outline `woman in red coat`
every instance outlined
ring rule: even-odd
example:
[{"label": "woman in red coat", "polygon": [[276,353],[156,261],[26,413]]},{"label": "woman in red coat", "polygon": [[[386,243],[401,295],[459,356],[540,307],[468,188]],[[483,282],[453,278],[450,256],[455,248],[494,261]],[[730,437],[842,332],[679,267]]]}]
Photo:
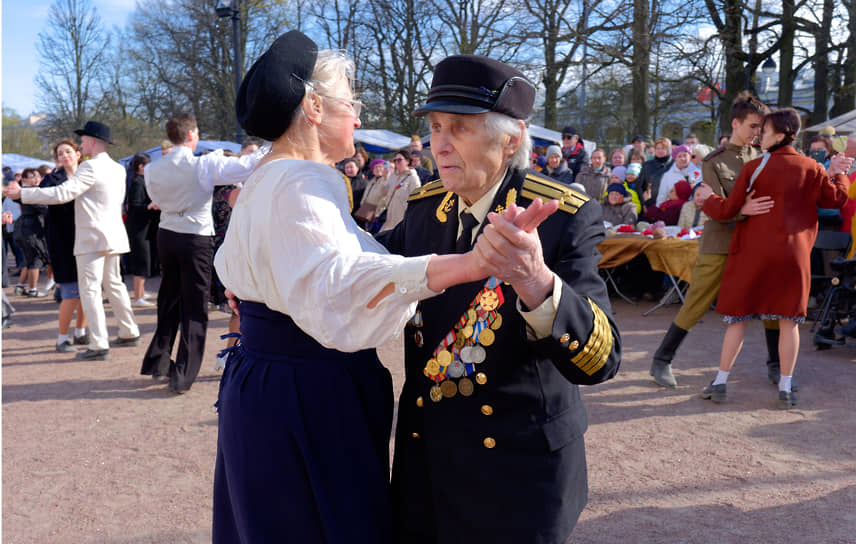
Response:
[{"label": "woman in red coat", "polygon": [[791,145],[800,129],[800,117],[794,109],[787,108],[767,114],[762,125],[761,147],[766,150],[763,156],[748,163],[741,170],[733,190],[727,199],[712,194],[709,187],[700,189],[705,200],[703,209],[711,218],[724,221],[735,216],[751,191],[757,196],[770,196],[774,204],[768,213],[751,217],[738,223],[730,245],[716,310],[729,325],[724,338],[719,371],[715,380],[702,391],[702,397],[718,402],[725,401],[727,376],[741,349],[748,319],[778,319],[780,331],[779,351],[781,364],[778,407],[788,409],[796,404],[796,398],[791,390],[791,381],[799,344],[798,324],[805,320],[810,284],[810,253],[817,234],[818,224],[817,207],[840,208],[846,204],[849,181],[842,173],[848,170],[852,160],[839,156],[831,164],[829,174],[815,161],[799,154]]}]

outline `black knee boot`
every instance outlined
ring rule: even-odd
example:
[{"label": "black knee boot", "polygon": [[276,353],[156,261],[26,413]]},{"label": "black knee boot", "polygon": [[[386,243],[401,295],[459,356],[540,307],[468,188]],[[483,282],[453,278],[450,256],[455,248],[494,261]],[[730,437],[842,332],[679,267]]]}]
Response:
[{"label": "black knee boot", "polygon": [[656,383],[662,386],[667,387],[675,388],[677,384],[671,370],[671,363],[676,351],[686,336],[688,331],[683,329],[672,323],[661,343],[654,355],[650,371],[650,374]]},{"label": "black knee boot", "polygon": [[780,334],[778,328],[774,329],[765,328],[764,329],[766,342],[768,353],[768,358],[766,364],[767,366],[768,378],[772,384],[778,384],[780,377],[780,364],[778,347]]}]

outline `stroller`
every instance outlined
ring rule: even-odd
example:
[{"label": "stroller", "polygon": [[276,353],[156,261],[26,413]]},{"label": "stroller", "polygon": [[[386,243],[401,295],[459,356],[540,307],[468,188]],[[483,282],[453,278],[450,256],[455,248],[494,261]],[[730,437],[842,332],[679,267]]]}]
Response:
[{"label": "stroller", "polygon": [[[832,272],[832,276],[826,279],[820,287],[816,297],[819,309],[816,314],[815,321],[810,330],[814,332],[814,343],[817,350],[824,350],[836,345],[847,345],[846,340],[848,336],[856,339],[856,260],[849,260],[842,258],[836,258],[829,262]],[[848,345],[856,347],[856,342]]]}]

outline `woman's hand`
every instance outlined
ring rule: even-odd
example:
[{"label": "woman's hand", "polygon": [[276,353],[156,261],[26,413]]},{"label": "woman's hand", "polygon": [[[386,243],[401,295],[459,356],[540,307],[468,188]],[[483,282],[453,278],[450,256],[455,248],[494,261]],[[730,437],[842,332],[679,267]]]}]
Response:
[{"label": "woman's hand", "polygon": [[772,207],[773,207],[774,203],[771,197],[767,196],[758,197],[757,199],[753,198],[755,192],[753,189],[747,196],[746,200],[741,208],[740,213],[742,215],[751,216],[764,214],[769,212]]},{"label": "woman's hand", "polygon": [[713,193],[713,191],[711,187],[705,183],[701,183],[699,187],[696,190],[696,195],[700,196],[702,202],[706,201]]}]

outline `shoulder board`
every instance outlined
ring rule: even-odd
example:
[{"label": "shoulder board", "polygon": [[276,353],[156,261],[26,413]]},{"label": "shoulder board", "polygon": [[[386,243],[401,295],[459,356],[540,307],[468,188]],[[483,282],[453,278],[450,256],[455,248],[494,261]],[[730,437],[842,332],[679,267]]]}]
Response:
[{"label": "shoulder board", "polygon": [[527,173],[521,192],[521,197],[527,198],[531,200],[538,198],[549,200],[559,200],[559,209],[567,213],[575,214],[582,205],[590,199],[587,195],[574,190],[567,186],[548,178],[531,173]]},{"label": "shoulder board", "polygon": [[420,187],[413,190],[408,197],[408,202],[442,194],[447,192],[443,186],[441,180],[437,180],[428,183]]},{"label": "shoulder board", "polygon": [[702,159],[703,161],[707,161],[720,154],[727,148],[723,146],[711,152]]}]

